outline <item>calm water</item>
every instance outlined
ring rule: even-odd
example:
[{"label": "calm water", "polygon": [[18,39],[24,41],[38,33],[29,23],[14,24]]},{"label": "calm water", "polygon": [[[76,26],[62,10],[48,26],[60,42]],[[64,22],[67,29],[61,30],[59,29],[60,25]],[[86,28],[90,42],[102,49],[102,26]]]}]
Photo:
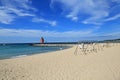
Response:
[{"label": "calm water", "polygon": [[13,44],[15,45],[0,45],[0,59],[4,59],[11,58],[21,57],[29,55],[31,55],[35,54],[48,52],[53,51],[64,49],[69,48],[64,46],[65,47],[37,47],[25,44],[26,45],[17,45]]}]

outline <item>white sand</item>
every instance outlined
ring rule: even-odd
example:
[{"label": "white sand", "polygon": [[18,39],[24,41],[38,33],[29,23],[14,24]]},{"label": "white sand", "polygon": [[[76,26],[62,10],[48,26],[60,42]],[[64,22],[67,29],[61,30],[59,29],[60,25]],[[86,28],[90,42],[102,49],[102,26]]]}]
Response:
[{"label": "white sand", "polygon": [[83,55],[80,51],[78,55],[74,55],[74,52],[76,47],[73,47],[69,49],[53,52],[52,52],[45,54],[39,54],[31,56],[24,57],[22,58],[10,59],[4,60],[0,60],[0,80],[120,80],[120,46],[116,46],[112,47],[106,48],[102,51],[98,51],[97,53],[90,53],[87,55]]}]

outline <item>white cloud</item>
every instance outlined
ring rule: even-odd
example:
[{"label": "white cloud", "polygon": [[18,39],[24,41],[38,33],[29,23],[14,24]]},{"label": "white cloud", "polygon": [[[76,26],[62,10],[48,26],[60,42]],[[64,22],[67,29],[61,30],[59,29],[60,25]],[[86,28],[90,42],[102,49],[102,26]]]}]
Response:
[{"label": "white cloud", "polygon": [[120,32],[115,32],[111,33],[107,34],[107,35],[118,36],[120,37]]},{"label": "white cloud", "polygon": [[9,15],[7,10],[4,10],[4,11],[0,9],[0,23],[8,24],[12,22],[14,20],[15,16],[14,16],[10,14]]},{"label": "white cloud", "polygon": [[65,17],[70,18],[74,21],[78,21],[78,17],[72,15],[68,15]]},{"label": "white cloud", "polygon": [[118,14],[112,17],[110,17],[104,20],[107,21],[115,20],[119,18],[120,18],[120,14]]},{"label": "white cloud", "polygon": [[50,23],[52,26],[56,26],[57,25],[57,21],[50,21]]},{"label": "white cloud", "polygon": [[1,26],[0,31],[0,43],[4,43],[8,42],[9,43],[14,42],[12,43],[18,42],[16,43],[23,42],[21,43],[25,42],[23,43],[28,42],[39,42],[39,39],[42,35],[45,39],[45,41],[50,41],[48,42],[54,41],[52,42],[59,41],[57,42],[63,41],[67,41],[65,42],[72,41],[87,40],[97,40],[112,39],[118,38],[120,37],[120,33],[119,31],[107,33],[104,33],[104,35],[99,33],[97,34],[93,33],[101,27],[95,27],[92,29],[77,31],[79,30],[75,31],[67,31],[63,32],[51,31],[35,30],[29,29],[12,29],[2,28]]},{"label": "white cloud", "polygon": [[42,22],[50,24],[52,26],[56,26],[57,25],[57,21],[52,21],[41,18],[34,18],[33,17],[32,22]]},{"label": "white cloud", "polygon": [[57,36],[62,37],[66,37],[67,38],[68,37],[70,38],[75,37],[79,37],[77,38],[81,37],[92,36],[96,34],[93,34],[94,31],[98,29],[98,28],[91,29],[78,31],[67,31],[63,32],[51,31],[35,30],[33,30],[27,29],[29,30],[25,29],[9,29],[1,28],[0,31],[0,36],[5,36],[3,37],[8,36],[12,36],[16,37],[14,36],[25,37],[38,37],[42,36],[47,37],[59,37]]},{"label": "white cloud", "polygon": [[14,21],[14,19],[20,16],[33,16],[35,15],[31,12],[34,12],[36,9],[32,7],[31,8],[30,1],[28,0],[0,0],[1,5],[0,8],[0,23],[9,24],[13,21]]},{"label": "white cloud", "polygon": [[[88,16],[83,19],[85,20],[80,21],[85,24],[92,24],[99,25],[103,23],[104,23],[105,19],[110,16],[111,12],[110,13],[111,9],[111,6],[109,5],[113,3],[112,2],[118,3],[115,5],[118,6],[120,5],[120,0],[52,0],[51,3],[51,5],[55,6],[53,5],[57,2],[58,2],[62,4],[62,7],[61,7],[63,10],[67,18],[69,18],[74,21],[76,21],[80,19],[81,19],[81,18],[83,14]],[[117,15],[114,17],[107,20],[110,20],[116,19],[120,16],[117,16],[119,14],[115,14]]]},{"label": "white cloud", "polygon": [[[0,6],[0,23],[9,24],[13,22],[16,18],[21,17],[30,16],[28,17],[33,17],[33,18],[37,16],[37,15],[34,13],[38,10],[34,8],[31,4],[32,2],[29,0],[0,0],[1,5]],[[31,21],[36,22],[44,22],[51,25],[52,26],[56,26],[57,22],[56,21],[52,21],[44,19],[36,19],[38,18],[34,19]]]}]

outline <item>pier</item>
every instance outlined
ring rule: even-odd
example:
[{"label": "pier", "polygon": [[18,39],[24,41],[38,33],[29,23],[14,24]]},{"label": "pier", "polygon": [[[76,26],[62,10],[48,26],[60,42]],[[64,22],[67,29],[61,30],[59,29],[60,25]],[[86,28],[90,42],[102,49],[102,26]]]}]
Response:
[{"label": "pier", "polygon": [[64,42],[65,43],[58,42],[60,43],[35,43],[30,45],[35,46],[42,46],[40,47],[44,46],[42,47],[47,46],[49,47],[50,46],[73,46],[77,44],[77,42],[72,42],[68,43]]}]

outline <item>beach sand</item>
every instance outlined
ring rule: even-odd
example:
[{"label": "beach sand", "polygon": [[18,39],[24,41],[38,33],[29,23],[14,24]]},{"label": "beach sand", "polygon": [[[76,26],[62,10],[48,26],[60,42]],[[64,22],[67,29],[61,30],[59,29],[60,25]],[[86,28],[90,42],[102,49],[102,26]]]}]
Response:
[{"label": "beach sand", "polygon": [[81,52],[80,51],[78,55],[74,55],[74,52],[76,48],[76,46],[73,47],[68,49],[53,52],[49,52],[44,54],[38,54],[30,56],[19,58],[12,59],[0,60],[0,80],[120,80],[120,46],[115,46],[107,48],[103,48],[105,49],[102,51],[98,51],[96,54],[95,52],[89,53],[86,55],[85,55]]}]

